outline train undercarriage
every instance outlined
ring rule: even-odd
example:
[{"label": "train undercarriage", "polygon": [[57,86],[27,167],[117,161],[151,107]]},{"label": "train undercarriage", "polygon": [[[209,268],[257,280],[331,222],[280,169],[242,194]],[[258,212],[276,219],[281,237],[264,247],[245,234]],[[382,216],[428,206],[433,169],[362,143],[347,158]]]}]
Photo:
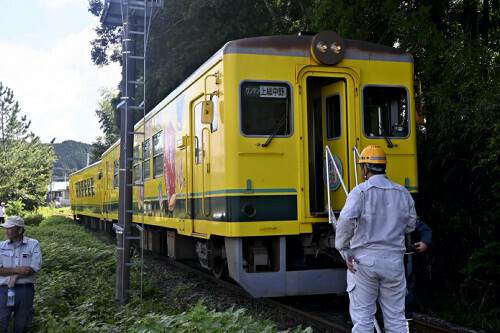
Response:
[{"label": "train undercarriage", "polygon": [[[227,237],[213,236],[209,239],[190,237],[178,234],[177,230],[148,225],[144,225],[143,248],[146,252],[165,255],[175,260],[197,260],[203,268],[210,271],[218,278],[230,277],[254,297],[275,297],[335,293],[346,291],[346,275],[345,264],[333,248],[334,236],[330,226],[316,226],[313,233],[293,236],[245,237]],[[104,231],[114,236],[113,221],[105,221],[87,216],[75,216],[76,221],[90,229]],[[140,248],[141,241],[133,241],[132,247]],[[133,235],[140,236],[139,228],[132,228]]]}]

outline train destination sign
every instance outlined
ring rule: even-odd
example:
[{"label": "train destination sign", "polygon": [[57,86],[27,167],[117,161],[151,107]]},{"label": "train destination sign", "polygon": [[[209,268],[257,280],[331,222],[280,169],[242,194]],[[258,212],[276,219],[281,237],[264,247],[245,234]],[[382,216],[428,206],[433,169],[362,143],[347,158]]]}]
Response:
[{"label": "train destination sign", "polygon": [[245,88],[244,91],[245,96],[250,97],[273,98],[287,98],[287,90],[285,86],[269,86],[261,85],[259,86],[250,86]]}]

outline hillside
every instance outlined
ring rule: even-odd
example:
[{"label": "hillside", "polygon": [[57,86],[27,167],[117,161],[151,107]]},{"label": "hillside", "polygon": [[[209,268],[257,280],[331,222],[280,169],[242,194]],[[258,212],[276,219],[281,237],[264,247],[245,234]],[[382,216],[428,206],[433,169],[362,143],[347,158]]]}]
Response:
[{"label": "hillside", "polygon": [[68,176],[71,173],[84,167],[87,165],[87,153],[90,153],[92,146],[88,144],[71,140],[68,140],[61,143],[57,143],[53,144],[55,154],[56,154],[58,160],[54,163],[54,167],[53,176],[63,176],[65,171]]}]

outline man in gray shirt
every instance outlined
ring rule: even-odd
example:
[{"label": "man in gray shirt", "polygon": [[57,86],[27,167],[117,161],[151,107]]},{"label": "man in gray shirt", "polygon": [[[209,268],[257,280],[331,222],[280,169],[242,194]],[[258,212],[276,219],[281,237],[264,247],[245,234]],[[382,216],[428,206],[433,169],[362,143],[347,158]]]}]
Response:
[{"label": "man in gray shirt", "polygon": [[[42,263],[42,255],[38,241],[24,236],[25,222],[20,216],[9,216],[5,223],[0,225],[4,228],[8,240],[0,242],[0,333],[7,332],[10,322],[11,313],[14,312],[14,332],[17,333],[23,332],[31,326],[33,315],[34,284],[36,280],[36,273],[41,269]],[[8,305],[8,293],[9,289],[15,291],[14,301],[14,305]]]},{"label": "man in gray shirt", "polygon": [[341,212],[337,224],[335,246],[345,260],[348,268],[347,278],[351,318],[353,322],[353,332],[373,332],[377,297],[383,314],[385,330],[389,333],[394,332],[399,333],[408,331],[404,313],[406,286],[403,260],[405,249],[405,234],[414,230],[417,218],[412,197],[404,187],[389,180],[385,174],[387,160],[384,151],[379,146],[367,146],[361,154],[359,163],[366,181],[357,186],[351,191]]}]

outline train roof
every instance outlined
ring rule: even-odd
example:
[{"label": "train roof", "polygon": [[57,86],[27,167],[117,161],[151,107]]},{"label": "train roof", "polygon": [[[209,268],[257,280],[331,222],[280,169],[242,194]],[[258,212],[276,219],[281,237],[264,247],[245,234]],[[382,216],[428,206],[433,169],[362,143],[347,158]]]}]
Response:
[{"label": "train roof", "polygon": [[[222,49],[225,54],[235,53],[244,54],[255,54],[302,57],[311,58],[311,43],[314,37],[311,35],[294,36],[286,35],[279,36],[267,36],[242,39],[228,42]],[[345,49],[344,59],[379,61],[406,62],[413,63],[413,57],[408,53],[399,49],[383,45],[355,40],[344,39]]]},{"label": "train roof", "polygon": [[[92,168],[100,164],[101,164],[101,160],[99,160],[81,169],[70,174],[69,177],[70,177]],[[115,142],[115,144],[113,146],[117,144]]]},{"label": "train roof", "polygon": [[[311,58],[311,43],[314,37],[313,35],[277,35],[275,36],[267,36],[246,38],[227,42],[224,46],[194,72],[181,84],[169,94],[145,116],[145,118],[138,122],[134,127],[136,129],[142,125],[145,119],[150,117],[179,95],[192,81],[193,77],[198,77],[226,54],[246,54],[288,56]],[[413,64],[413,57],[409,53],[399,49],[379,44],[355,40],[343,39],[345,46],[345,51],[343,59],[377,61],[408,62]],[[118,140],[100,156],[105,155],[117,146],[121,142]]]}]

